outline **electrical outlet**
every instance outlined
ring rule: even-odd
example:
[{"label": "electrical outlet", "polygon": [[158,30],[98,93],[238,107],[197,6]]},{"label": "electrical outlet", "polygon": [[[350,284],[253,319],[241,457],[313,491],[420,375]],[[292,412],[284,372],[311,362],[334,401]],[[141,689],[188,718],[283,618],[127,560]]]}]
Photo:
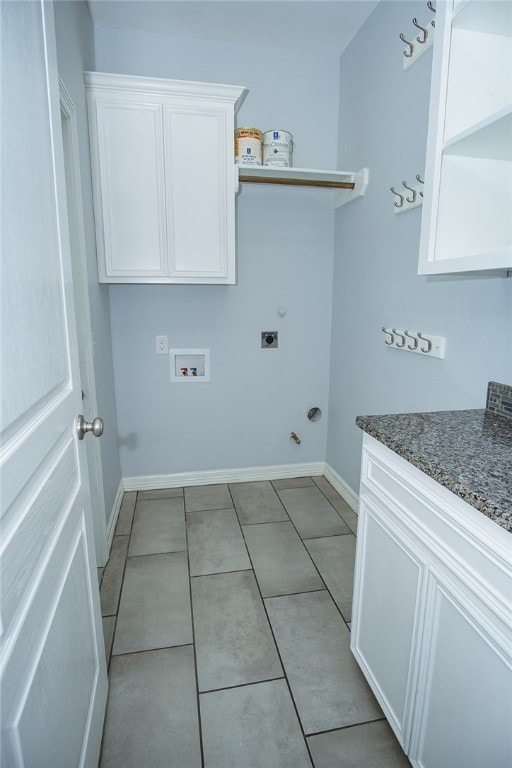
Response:
[{"label": "electrical outlet", "polygon": [[164,335],[156,335],[156,354],[168,354],[168,337]]}]

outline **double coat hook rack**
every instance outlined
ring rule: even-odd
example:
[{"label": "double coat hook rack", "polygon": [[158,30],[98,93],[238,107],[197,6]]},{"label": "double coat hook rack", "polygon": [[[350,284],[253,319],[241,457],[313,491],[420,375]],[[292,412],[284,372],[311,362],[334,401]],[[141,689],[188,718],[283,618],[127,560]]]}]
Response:
[{"label": "double coat hook rack", "polygon": [[[406,48],[403,52],[403,66],[404,70],[409,68],[433,43],[435,28],[435,19],[429,19],[426,23],[420,24],[415,16],[411,21],[415,29],[406,36],[402,31],[399,35],[400,39],[406,44]],[[435,14],[436,10],[431,1],[429,0],[426,4],[429,11]]]}]

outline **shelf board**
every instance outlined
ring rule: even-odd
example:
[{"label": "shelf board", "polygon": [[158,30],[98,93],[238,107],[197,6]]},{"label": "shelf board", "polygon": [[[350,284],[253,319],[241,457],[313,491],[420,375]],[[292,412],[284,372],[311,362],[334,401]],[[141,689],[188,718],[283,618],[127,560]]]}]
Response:
[{"label": "shelf board", "polygon": [[461,156],[499,160],[512,160],[512,106],[508,106],[493,115],[489,116],[467,129],[452,137],[445,142],[443,149],[445,154],[457,155]]},{"label": "shelf board", "polygon": [[451,25],[457,28],[472,30],[483,33],[507,36],[512,36],[512,4],[504,0],[464,0],[455,6]]},{"label": "shelf board", "polygon": [[238,165],[240,182],[304,186],[354,190],[356,172],[332,171],[282,167],[252,166]]}]

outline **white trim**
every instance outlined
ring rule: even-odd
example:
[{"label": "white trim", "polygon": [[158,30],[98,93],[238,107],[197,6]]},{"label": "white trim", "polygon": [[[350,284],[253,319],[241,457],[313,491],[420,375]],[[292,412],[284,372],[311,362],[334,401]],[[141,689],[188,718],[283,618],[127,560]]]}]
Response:
[{"label": "white trim", "polygon": [[95,72],[84,72],[86,89],[122,90],[136,94],[152,94],[176,96],[191,98],[199,98],[204,101],[205,95],[219,101],[224,101],[235,105],[235,109],[239,109],[249,90],[242,86],[220,84],[178,80],[164,78],[146,77]]},{"label": "white trim", "polygon": [[359,506],[359,496],[348,484],[331,466],[326,463],[324,467],[324,475],[326,478],[333,486],[357,515]]},{"label": "white trim", "polygon": [[107,545],[109,557],[116,526],[125,490],[125,485],[122,479],[121,479],[118,486],[115,497],[107,529]]},{"label": "white trim", "polygon": [[313,462],[309,463],[228,469],[158,475],[136,476],[123,478],[124,491],[145,490],[214,484],[221,483],[230,483],[280,479],[308,476],[320,476],[324,474],[325,462]]},{"label": "white trim", "polygon": [[[95,375],[90,306],[83,199],[82,194],[78,129],[76,109],[72,98],[63,81],[59,75],[59,93],[61,125],[65,122],[67,129],[62,131],[62,140],[66,170],[70,182],[66,186],[66,199],[69,210],[69,234],[70,246],[76,246],[76,255],[71,254],[74,307],[79,351],[81,388],[87,392],[90,417],[97,414],[96,379]],[[96,558],[98,567],[104,565],[108,558],[108,550],[105,521],[105,508],[103,475],[100,446],[96,441],[91,441],[86,449]]]}]

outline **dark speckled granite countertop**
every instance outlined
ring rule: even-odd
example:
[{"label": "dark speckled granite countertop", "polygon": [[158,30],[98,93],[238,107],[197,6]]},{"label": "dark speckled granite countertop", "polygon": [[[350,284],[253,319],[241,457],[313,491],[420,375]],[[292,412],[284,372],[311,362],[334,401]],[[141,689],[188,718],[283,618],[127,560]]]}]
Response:
[{"label": "dark speckled granite countertop", "polygon": [[356,425],[504,528],[512,533],[512,420],[483,410],[471,410],[356,417]]}]

